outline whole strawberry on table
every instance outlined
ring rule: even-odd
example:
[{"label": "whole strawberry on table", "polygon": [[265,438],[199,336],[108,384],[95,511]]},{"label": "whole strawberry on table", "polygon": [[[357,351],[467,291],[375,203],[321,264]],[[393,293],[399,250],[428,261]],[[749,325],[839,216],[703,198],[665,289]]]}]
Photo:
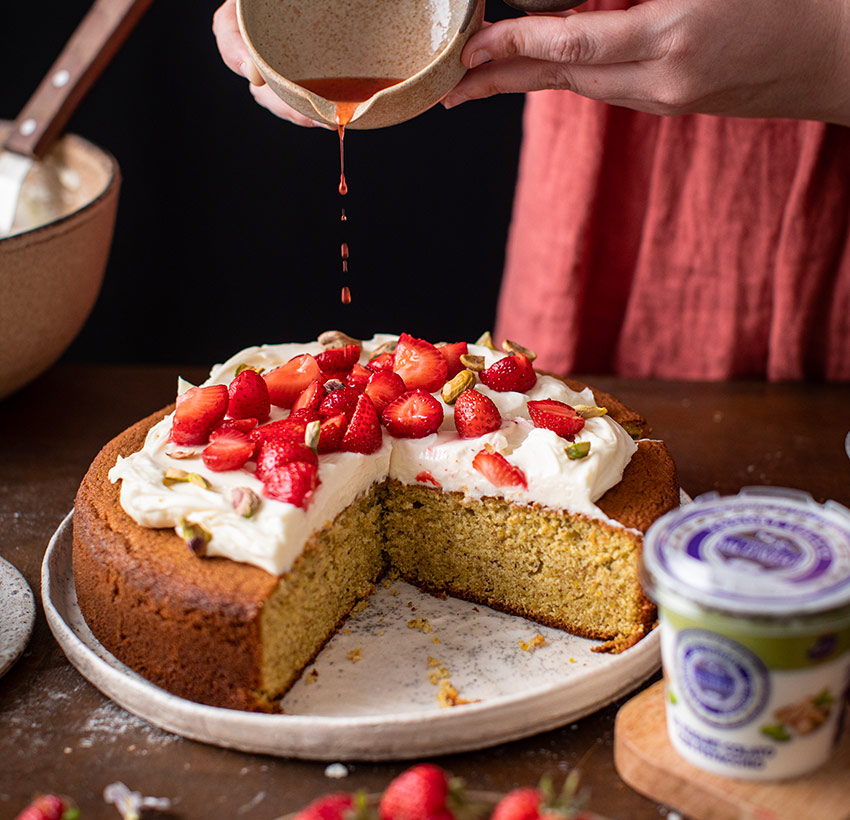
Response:
[{"label": "whole strawberry on table", "polygon": [[476,795],[467,791],[462,781],[452,777],[437,765],[423,763],[407,769],[391,781],[376,803],[363,792],[338,792],[325,795],[312,802],[294,816],[292,820],[487,820],[591,820],[592,815],[582,809],[588,794],[580,788],[579,775],[574,771],[567,777],[560,791],[556,792],[550,778],[544,777],[538,786],[514,789],[495,801],[476,799]]}]

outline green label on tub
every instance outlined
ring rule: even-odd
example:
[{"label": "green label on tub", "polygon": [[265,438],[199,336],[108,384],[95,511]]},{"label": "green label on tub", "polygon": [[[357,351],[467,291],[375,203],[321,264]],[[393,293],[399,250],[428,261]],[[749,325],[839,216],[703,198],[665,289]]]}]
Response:
[{"label": "green label on tub", "polygon": [[699,618],[687,617],[661,607],[660,611],[662,623],[666,620],[677,632],[690,627],[718,633],[734,640],[752,650],[769,669],[798,669],[815,666],[834,660],[850,650],[850,626],[841,629],[820,631],[809,628],[805,621],[788,623],[787,628],[773,621],[761,621],[732,617],[706,612]]}]

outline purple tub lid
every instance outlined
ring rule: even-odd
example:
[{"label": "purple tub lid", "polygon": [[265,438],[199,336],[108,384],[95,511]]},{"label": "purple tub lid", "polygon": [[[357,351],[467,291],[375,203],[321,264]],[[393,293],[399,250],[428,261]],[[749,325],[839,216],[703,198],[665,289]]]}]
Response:
[{"label": "purple tub lid", "polygon": [[850,605],[850,510],[832,501],[820,505],[806,492],[768,487],[752,487],[730,497],[709,493],[663,516],[651,526],[645,537],[642,574],[649,596],[663,606],[665,592],[677,594],[709,608],[753,615],[813,614]]}]

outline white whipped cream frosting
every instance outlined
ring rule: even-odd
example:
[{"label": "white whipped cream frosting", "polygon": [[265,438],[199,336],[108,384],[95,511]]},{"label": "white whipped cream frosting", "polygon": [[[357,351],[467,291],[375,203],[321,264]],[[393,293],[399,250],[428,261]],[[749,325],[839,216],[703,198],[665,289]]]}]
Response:
[{"label": "white whipped cream frosting", "polygon": [[[416,477],[426,470],[446,491],[461,492],[466,498],[501,497],[518,504],[537,504],[557,510],[566,510],[612,523],[594,503],[608,490],[618,483],[637,445],[623,428],[607,416],[588,419],[574,441],[591,443],[589,454],[583,459],[568,459],[563,438],[532,424],[526,405],[527,400],[553,399],[572,405],[596,403],[589,388],[577,393],[558,379],[540,374],[534,387],[526,393],[493,391],[479,382],[475,388],[492,399],[504,419],[500,430],[474,439],[461,439],[455,430],[452,406],[443,403],[444,421],[438,432],[421,439],[396,439],[383,430],[383,444],[377,452],[368,456],[339,452],[319,456],[319,485],[306,509],[262,497],[262,484],[253,474],[253,463],[237,471],[215,472],[204,467],[199,446],[195,455],[178,460],[166,455],[172,416],[168,415],[150,429],[142,450],[118,461],[108,474],[112,483],[121,480],[120,501],[125,511],[142,527],[175,527],[182,517],[212,533],[206,554],[253,564],[275,575],[289,571],[311,533],[327,524],[376,482],[387,476],[407,484],[419,483]],[[270,370],[303,353],[320,354],[323,346],[313,343],[249,347],[213,368],[205,385],[230,383],[240,363]],[[526,474],[527,486],[496,487],[472,467],[472,459],[488,444]],[[259,509],[248,519],[236,514],[231,503],[232,488],[249,487],[262,499]],[[211,490],[183,482],[167,486],[162,483],[165,470],[175,467],[204,476],[212,486]],[[363,344],[361,363],[365,364],[379,345],[395,336],[377,335]],[[469,353],[483,356],[487,366],[506,355],[483,346],[469,345]],[[271,420],[285,417],[290,412],[273,406]]]}]

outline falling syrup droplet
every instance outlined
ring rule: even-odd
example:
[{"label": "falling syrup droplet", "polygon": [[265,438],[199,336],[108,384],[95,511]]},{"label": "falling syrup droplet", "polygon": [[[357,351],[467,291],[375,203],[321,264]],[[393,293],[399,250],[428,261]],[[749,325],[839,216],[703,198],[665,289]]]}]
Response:
[{"label": "falling syrup droplet", "polygon": [[351,295],[350,290],[348,286],[343,286],[341,293],[341,300],[342,304],[350,304],[351,300]]}]

